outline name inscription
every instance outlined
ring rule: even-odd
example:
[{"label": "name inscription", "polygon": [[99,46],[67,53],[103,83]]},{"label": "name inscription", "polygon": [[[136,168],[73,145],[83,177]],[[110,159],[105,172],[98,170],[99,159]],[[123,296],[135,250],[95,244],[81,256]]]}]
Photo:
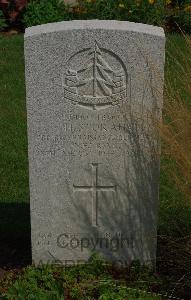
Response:
[{"label": "name inscription", "polygon": [[[52,157],[62,154],[69,156],[84,156],[92,153],[96,156],[115,155],[116,152],[123,151],[125,146],[129,145],[129,136],[132,136],[136,134],[142,147],[148,147],[143,135],[144,131],[148,133],[151,127],[149,125],[151,121],[149,114],[146,116],[139,116],[139,114],[134,115],[130,114],[112,114],[97,114],[92,117],[90,114],[70,114],[65,119],[63,118],[62,126],[59,127],[59,132],[51,132],[46,128],[43,130],[39,130],[42,132],[36,136],[36,140],[35,155],[41,154],[40,155]],[[69,149],[66,149],[66,144],[70,145]],[[60,114],[63,112],[59,112],[59,120],[60,118]],[[127,152],[131,150],[128,148]]]}]

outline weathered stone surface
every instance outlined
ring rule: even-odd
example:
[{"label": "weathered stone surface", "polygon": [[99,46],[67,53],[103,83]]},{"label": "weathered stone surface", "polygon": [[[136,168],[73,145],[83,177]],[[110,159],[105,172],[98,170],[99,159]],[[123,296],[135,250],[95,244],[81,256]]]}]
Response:
[{"label": "weathered stone surface", "polygon": [[155,261],[159,170],[159,159],[160,145],[157,124],[161,117],[163,86],[165,36],[161,28],[146,25],[115,21],[71,21],[33,27],[26,30],[25,37],[26,78],[27,96],[29,153],[32,242],[33,259],[35,263],[60,261],[64,264],[87,260],[94,251],[101,252],[108,260],[125,263],[135,259],[149,263]]}]

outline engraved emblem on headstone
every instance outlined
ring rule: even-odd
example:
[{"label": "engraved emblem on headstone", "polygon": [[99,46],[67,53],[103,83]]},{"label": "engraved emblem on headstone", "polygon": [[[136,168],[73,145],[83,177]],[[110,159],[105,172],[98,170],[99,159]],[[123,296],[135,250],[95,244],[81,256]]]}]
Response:
[{"label": "engraved emblem on headstone", "polygon": [[110,185],[102,186],[104,185],[99,185],[98,180],[98,165],[97,163],[93,163],[91,164],[92,170],[92,184],[90,185],[84,185],[80,186],[74,185],[73,184],[74,192],[91,192],[92,194],[92,225],[94,226],[98,226],[98,203],[99,201],[98,196],[100,191],[107,192],[115,192],[116,194],[117,189],[117,185]]},{"label": "engraved emblem on headstone", "polygon": [[91,110],[99,110],[107,108],[113,105],[118,105],[120,100],[125,100],[127,97],[127,72],[125,66],[120,58],[112,52],[106,49],[99,47],[96,41],[93,47],[84,49],[78,52],[69,59],[67,71],[63,78],[64,94],[64,98],[81,107]]}]

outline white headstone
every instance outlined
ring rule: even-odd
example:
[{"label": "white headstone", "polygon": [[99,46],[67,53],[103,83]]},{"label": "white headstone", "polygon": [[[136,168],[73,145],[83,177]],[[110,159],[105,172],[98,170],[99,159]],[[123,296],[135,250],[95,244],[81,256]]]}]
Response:
[{"label": "white headstone", "polygon": [[161,118],[163,83],[165,40],[163,29],[147,25],[116,21],[96,21],[70,21],[32,27],[27,29],[25,35],[26,80],[27,96],[31,215],[32,239],[32,255],[35,263],[47,263],[59,261],[65,264],[70,264],[87,261],[93,252],[100,252],[105,258],[117,263],[128,263],[135,259],[145,263],[155,262],[159,174],[159,162],[160,144],[157,123]]}]

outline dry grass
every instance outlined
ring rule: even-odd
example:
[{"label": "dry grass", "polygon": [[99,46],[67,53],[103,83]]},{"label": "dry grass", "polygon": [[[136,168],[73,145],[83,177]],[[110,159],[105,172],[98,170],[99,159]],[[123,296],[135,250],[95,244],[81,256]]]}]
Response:
[{"label": "dry grass", "polygon": [[167,68],[170,73],[166,72],[163,117],[163,123],[161,127],[162,150],[163,158],[167,159],[171,161],[170,168],[165,166],[166,170],[165,171],[169,173],[171,179],[175,182],[176,186],[183,194],[185,198],[191,202],[191,37],[184,35],[184,48],[180,46],[176,47],[171,46],[171,50],[174,48],[175,53],[167,52],[167,65],[173,63],[173,73],[171,68]]},{"label": "dry grass", "polygon": [[173,277],[175,281],[171,290],[171,296],[184,295],[185,299],[189,298],[191,293],[190,289],[191,283],[191,187],[191,37],[184,35],[184,40],[177,35],[167,41],[166,63],[163,116],[163,122],[160,127],[162,146],[161,176],[163,186],[174,185],[174,191],[168,189],[160,196],[161,204],[158,244],[158,265],[159,271]]}]

